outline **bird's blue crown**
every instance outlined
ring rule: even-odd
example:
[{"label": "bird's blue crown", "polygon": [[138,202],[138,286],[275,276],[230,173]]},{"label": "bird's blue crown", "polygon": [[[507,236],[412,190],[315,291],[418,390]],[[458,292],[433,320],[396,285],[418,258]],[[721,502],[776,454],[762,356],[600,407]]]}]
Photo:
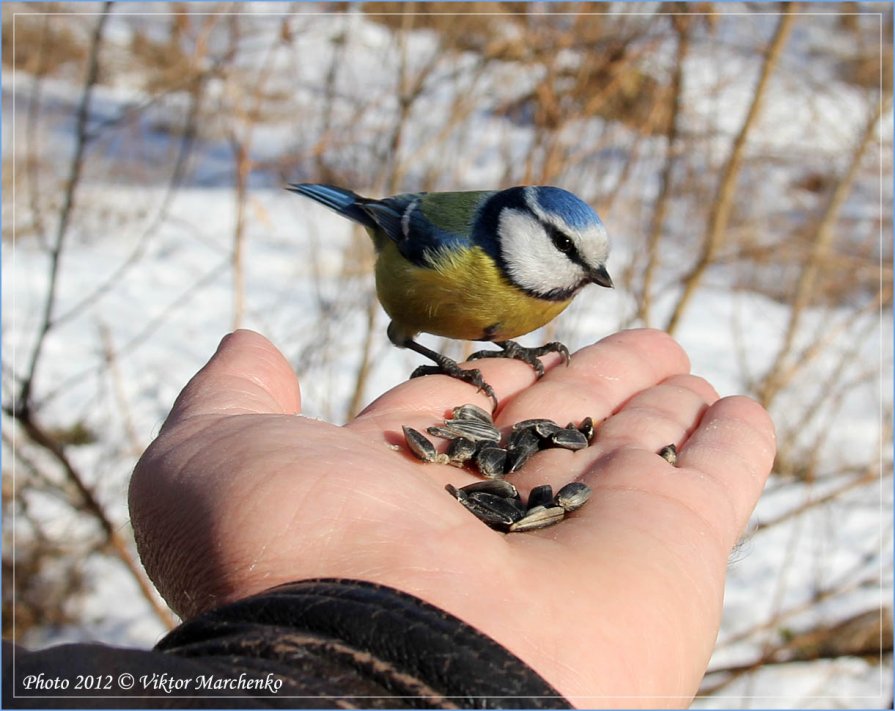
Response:
[{"label": "bird's blue crown", "polygon": [[584,230],[589,227],[602,224],[601,220],[593,209],[586,203],[575,195],[563,189],[550,186],[542,186],[535,188],[534,193],[538,204],[545,212],[558,215],[573,229]]}]

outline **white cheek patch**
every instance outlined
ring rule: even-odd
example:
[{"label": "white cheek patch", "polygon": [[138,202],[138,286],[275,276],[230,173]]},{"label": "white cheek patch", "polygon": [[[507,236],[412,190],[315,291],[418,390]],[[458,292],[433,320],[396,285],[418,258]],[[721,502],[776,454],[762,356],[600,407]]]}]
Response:
[{"label": "white cheek patch", "polygon": [[571,290],[580,284],[585,275],[582,269],[557,250],[541,224],[529,213],[506,207],[500,214],[498,230],[501,251],[511,280],[525,291],[545,295],[551,292]]}]

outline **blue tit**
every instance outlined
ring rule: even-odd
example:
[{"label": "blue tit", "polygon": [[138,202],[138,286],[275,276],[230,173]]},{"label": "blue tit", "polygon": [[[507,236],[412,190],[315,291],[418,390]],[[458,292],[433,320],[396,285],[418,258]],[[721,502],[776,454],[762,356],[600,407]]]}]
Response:
[{"label": "blue tit", "polygon": [[456,339],[494,342],[503,350],[479,352],[470,357],[510,357],[525,361],[543,375],[543,367],[538,358],[548,352],[559,352],[567,361],[568,351],[560,342],[527,349],[510,340],[544,326],[562,312],[583,287],[591,283],[612,288],[612,281],[606,267],[609,245],[605,227],[593,209],[578,197],[560,188],[545,186],[514,187],[497,191],[410,193],[379,199],[366,198],[344,189],[324,184],[292,184],[288,189],[314,200],[365,227],[373,240],[377,257],[375,271],[377,296],[391,320],[387,333],[392,344],[408,348],[432,360],[436,366],[420,366],[411,377],[440,372],[476,385],[497,403],[494,392],[478,370],[461,370],[456,362],[416,342],[413,337],[422,332]]}]

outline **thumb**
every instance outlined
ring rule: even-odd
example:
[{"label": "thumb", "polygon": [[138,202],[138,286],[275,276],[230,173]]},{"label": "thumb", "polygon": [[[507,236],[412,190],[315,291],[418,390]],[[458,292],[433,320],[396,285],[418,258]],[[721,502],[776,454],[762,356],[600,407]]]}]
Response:
[{"label": "thumb", "polygon": [[189,382],[177,398],[171,411],[162,428],[162,432],[196,416],[251,414],[298,414],[301,404],[299,384],[290,364],[269,340],[257,333],[249,330],[237,330],[223,338],[211,359]]}]

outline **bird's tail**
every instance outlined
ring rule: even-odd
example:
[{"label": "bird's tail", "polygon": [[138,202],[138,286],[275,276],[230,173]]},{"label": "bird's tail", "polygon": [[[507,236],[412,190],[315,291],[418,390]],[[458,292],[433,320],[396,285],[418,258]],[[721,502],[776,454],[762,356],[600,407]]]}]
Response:
[{"label": "bird's tail", "polygon": [[322,204],[340,214],[367,227],[374,228],[377,227],[370,216],[361,206],[366,200],[352,191],[325,184],[304,184],[290,184],[287,189],[291,191],[310,198]]}]

